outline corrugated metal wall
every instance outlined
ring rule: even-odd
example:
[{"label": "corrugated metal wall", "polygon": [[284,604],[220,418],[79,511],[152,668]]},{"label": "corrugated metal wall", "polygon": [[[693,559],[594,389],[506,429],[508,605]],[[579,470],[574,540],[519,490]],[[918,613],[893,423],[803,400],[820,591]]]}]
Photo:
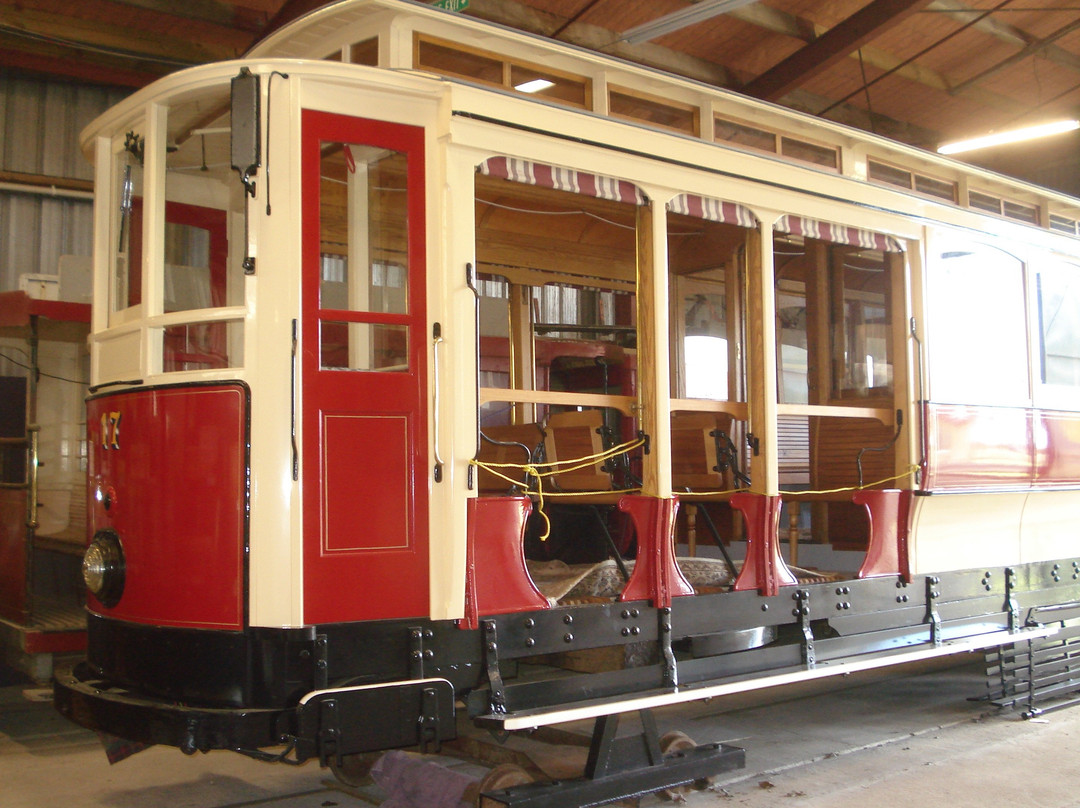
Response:
[{"label": "corrugated metal wall", "polygon": [[[79,132],[96,116],[125,96],[128,92],[76,84],[45,82],[15,77],[6,71],[0,71],[0,171],[92,180],[92,167],[83,157],[78,147]],[[0,191],[0,292],[18,289],[20,275],[28,273],[57,274],[60,254],[91,255],[92,210],[90,201],[47,196],[4,189]]]}]

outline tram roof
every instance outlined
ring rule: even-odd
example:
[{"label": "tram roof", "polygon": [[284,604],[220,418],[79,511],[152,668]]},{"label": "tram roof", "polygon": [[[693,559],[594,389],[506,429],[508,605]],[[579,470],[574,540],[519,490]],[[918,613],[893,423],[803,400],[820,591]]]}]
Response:
[{"label": "tram roof", "polygon": [[[253,47],[241,61],[289,59],[315,60],[306,67],[313,72],[336,72],[355,60],[356,46],[378,40],[377,66],[397,71],[439,75],[440,79],[467,83],[521,96],[514,88],[420,63],[418,43],[422,40],[483,60],[501,60],[510,67],[519,66],[586,83],[588,103],[578,105],[583,112],[671,130],[663,124],[613,113],[610,93],[614,89],[640,100],[646,107],[690,111],[702,125],[697,132],[681,134],[707,141],[724,139],[714,134],[714,126],[729,126],[736,135],[724,144],[761,156],[765,152],[745,139],[774,137],[774,158],[808,165],[785,151],[790,142],[793,153],[805,148],[812,161],[836,154],[835,173],[896,190],[907,191],[933,202],[956,205],[1069,235],[1080,236],[1080,200],[1073,197],[852,127],[594,51],[409,0],[344,0],[314,10],[286,25]],[[208,70],[216,74],[224,64],[180,71],[131,96],[130,104],[155,93],[175,88]],[[529,96],[537,102],[562,104],[557,100]]]},{"label": "tram roof", "polygon": [[[1080,199],[849,126],[667,72],[474,17],[461,15],[412,0],[343,0],[307,13],[264,39],[246,54],[251,58],[346,59],[350,48],[362,39],[377,36],[396,39],[397,50],[379,63],[397,69],[415,69],[416,36],[428,35],[457,45],[465,53],[492,54],[524,64],[539,64],[586,79],[591,86],[616,84],[650,97],[673,98],[686,105],[698,105],[701,117],[710,112],[730,119],[734,125],[776,134],[779,153],[785,138],[809,140],[811,146],[823,145],[866,154],[854,176],[876,172],[879,183],[895,185],[907,172],[914,192],[932,190],[942,202],[949,187],[955,195],[968,194],[968,206],[987,213],[996,199],[1004,218],[1023,221],[1025,216],[1035,216],[1044,226],[1064,232],[1065,222],[1052,227],[1046,205],[1069,214],[1056,217],[1071,221],[1072,235],[1080,235]],[[973,179],[980,185],[972,196],[966,185]],[[851,169],[841,163],[838,172],[851,175]]]}]

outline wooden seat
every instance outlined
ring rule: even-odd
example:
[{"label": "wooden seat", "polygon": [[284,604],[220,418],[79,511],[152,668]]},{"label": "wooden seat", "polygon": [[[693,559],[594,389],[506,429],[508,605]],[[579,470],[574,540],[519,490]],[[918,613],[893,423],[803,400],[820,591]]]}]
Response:
[{"label": "wooden seat", "polygon": [[734,488],[731,469],[720,470],[718,446],[715,431],[730,431],[732,419],[728,416],[710,413],[673,413],[671,417],[671,457],[672,486],[675,491],[722,491]]},{"label": "wooden seat", "polygon": [[579,463],[568,462],[601,454],[605,449],[602,432],[604,423],[602,410],[593,410],[573,411],[551,414],[545,427],[543,443],[546,463],[562,463],[567,464],[548,468],[557,473],[546,479],[551,483],[550,488],[557,492],[594,492],[595,496],[571,498],[573,502],[580,504],[615,504],[620,496],[611,492],[612,484],[611,475],[605,470],[603,461],[583,465]]},{"label": "wooden seat", "polygon": [[735,473],[728,463],[720,463],[719,432],[730,432],[732,421],[731,416],[715,413],[671,413],[671,454],[672,488],[675,493],[686,492],[691,494],[705,492],[706,496],[685,498],[687,554],[692,556],[696,555],[699,517],[703,522],[728,564],[734,568],[719,531],[703,500],[722,501],[729,499],[735,487]]},{"label": "wooden seat", "polygon": [[[512,425],[497,425],[483,428],[478,461],[492,465],[511,464],[523,465],[532,462],[543,440],[543,434],[536,423]],[[527,489],[529,481],[525,469],[511,468],[498,468],[498,474],[479,466],[477,478],[477,488],[481,495],[505,495],[514,488]],[[513,483],[504,478],[510,478]]]},{"label": "wooden seat", "polygon": [[[895,450],[890,441],[893,437],[893,428],[871,418],[809,418],[809,491],[782,491],[783,498],[789,506],[789,540],[792,562],[797,564],[800,502],[811,502],[811,522],[814,542],[831,544],[836,549],[862,551],[868,548],[870,527],[863,507],[855,504],[852,498],[858,486],[888,479],[894,472]],[[866,447],[884,447],[880,450],[866,451]]]},{"label": "wooden seat", "polygon": [[[602,454],[606,449],[603,432],[604,422],[601,409],[552,413],[544,429],[545,464],[561,463],[566,465],[545,467],[547,471],[556,471],[554,475],[545,478],[544,489],[546,493],[573,493],[577,495],[563,498],[553,497],[551,501],[562,507],[586,506],[593,513],[601,535],[624,580],[629,580],[629,573],[619,548],[609,529],[605,512],[612,512],[606,506],[617,506],[625,493],[613,490],[613,482],[603,460],[589,463],[582,459]],[[623,550],[629,545],[629,536],[624,533],[622,544]]]}]

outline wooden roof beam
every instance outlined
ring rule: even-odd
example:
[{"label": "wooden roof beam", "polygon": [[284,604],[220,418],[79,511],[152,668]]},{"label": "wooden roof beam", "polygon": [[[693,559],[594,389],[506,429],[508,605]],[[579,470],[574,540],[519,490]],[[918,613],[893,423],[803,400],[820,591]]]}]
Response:
[{"label": "wooden roof beam", "polygon": [[929,4],[931,0],[872,0],[874,1],[806,46],[747,84],[741,89],[746,94],[767,100],[776,100],[805,83],[809,79],[821,73],[889,28],[893,27]]},{"label": "wooden roof beam", "polygon": [[85,83],[119,87],[142,88],[168,72],[172,69],[161,65],[137,61],[111,59],[81,52],[74,48],[63,48],[44,43],[37,43],[5,35],[0,32],[0,66],[46,76],[66,76]]},{"label": "wooden roof beam", "polygon": [[267,23],[268,15],[264,12],[220,0],[184,0],[180,3],[175,0],[110,0],[115,4],[134,7],[170,16],[218,25],[259,35]]},{"label": "wooden roof beam", "polygon": [[1033,42],[1014,55],[986,69],[951,88],[950,93],[956,95],[986,78],[1036,54],[1053,42],[1080,29],[1080,20],[1076,20],[1068,25],[1059,29],[1044,39]]},{"label": "wooden roof beam", "polygon": [[[1037,39],[1030,34],[994,17],[989,17],[976,23],[973,27],[1003,42],[1023,48],[1033,43]],[[968,6],[958,0],[934,0],[927,7],[927,11],[947,14],[959,22],[964,23],[970,20],[973,14],[979,14],[984,10]],[[1080,72],[1080,56],[1057,45],[1048,44],[1043,46],[1040,57],[1060,66]]]},{"label": "wooden roof beam", "polygon": [[167,64],[173,69],[191,65],[223,60],[235,57],[237,51],[232,47],[215,46],[204,42],[191,42],[181,38],[131,28],[120,23],[94,19],[77,18],[72,16],[3,5],[3,26],[11,33],[25,32],[27,36],[58,45],[76,48],[84,46],[89,50],[102,49],[117,57],[139,59]]}]

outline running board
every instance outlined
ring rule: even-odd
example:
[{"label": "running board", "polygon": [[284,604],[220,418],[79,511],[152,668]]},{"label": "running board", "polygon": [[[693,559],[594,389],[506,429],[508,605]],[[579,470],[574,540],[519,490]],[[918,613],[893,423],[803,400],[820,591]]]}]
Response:
[{"label": "running board", "polygon": [[585,701],[568,706],[564,705],[477,716],[474,720],[479,725],[502,731],[530,730],[539,727],[631,711],[642,710],[735,694],[754,690],[926,660],[1051,636],[1061,630],[1057,625],[1011,631],[1005,630],[942,641],[938,644],[929,644],[903,650],[876,652],[838,661],[823,661],[812,667],[789,668],[764,674],[748,674],[707,683],[669,689],[644,691],[610,698]]}]

